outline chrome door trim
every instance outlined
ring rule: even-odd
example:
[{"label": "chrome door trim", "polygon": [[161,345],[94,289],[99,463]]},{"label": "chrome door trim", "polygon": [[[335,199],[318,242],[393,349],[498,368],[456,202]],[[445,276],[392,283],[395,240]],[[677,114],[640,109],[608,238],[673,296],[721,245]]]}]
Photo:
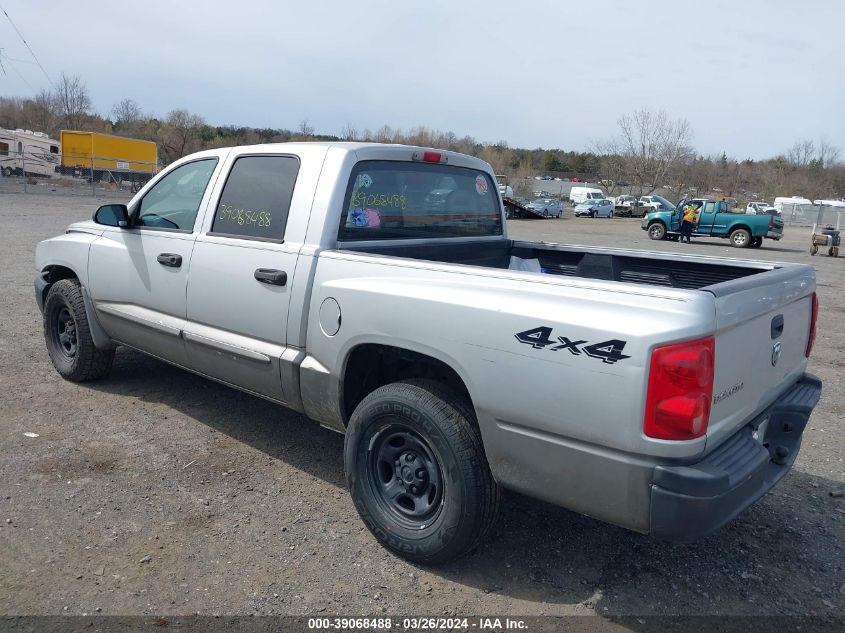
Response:
[{"label": "chrome door trim", "polygon": [[181,336],[184,319],[161,314],[161,313],[131,304],[112,303],[94,302],[97,311],[149,328],[161,333],[176,337]]},{"label": "chrome door trim", "polygon": [[269,364],[272,357],[257,351],[221,341],[216,339],[185,331],[183,331],[182,336],[184,340],[211,348],[247,359],[259,362],[263,364]]}]

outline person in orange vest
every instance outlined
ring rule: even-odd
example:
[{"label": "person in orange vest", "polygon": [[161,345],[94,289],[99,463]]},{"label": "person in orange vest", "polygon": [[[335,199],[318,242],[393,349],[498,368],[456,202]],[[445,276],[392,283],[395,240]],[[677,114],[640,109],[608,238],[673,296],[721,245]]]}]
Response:
[{"label": "person in orange vest", "polygon": [[681,226],[681,234],[680,241],[683,243],[685,237],[687,243],[691,243],[691,235],[697,219],[697,208],[692,204],[687,204],[683,209],[683,216]]}]

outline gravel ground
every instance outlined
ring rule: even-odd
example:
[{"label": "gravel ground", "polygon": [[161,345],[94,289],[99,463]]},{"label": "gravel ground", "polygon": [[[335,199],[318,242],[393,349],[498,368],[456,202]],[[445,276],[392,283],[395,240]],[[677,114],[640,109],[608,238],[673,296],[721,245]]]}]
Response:
[{"label": "gravel ground", "polygon": [[0,273],[3,282],[0,380],[5,387],[0,404],[0,614],[382,614],[622,614],[768,614],[842,616],[845,609],[843,387],[845,336],[845,258],[809,257],[807,229],[788,230],[786,239],[755,251],[732,250],[725,241],[697,240],[693,245],[649,242],[636,219],[511,221],[512,237],[804,262],[816,265],[821,305],[818,339],[810,370],[822,377],[826,389],[809,425],[797,465],[775,490],[716,535],[691,545],[668,545],[540,502],[507,493],[498,525],[485,545],[469,557],[443,568],[427,569],[409,564],[383,551],[360,522],[343,484],[342,438],[289,411],[126,350],[119,350],[109,379],[81,386],[61,381],[47,358],[32,289],[34,248],[37,241],[61,232],[69,222],[89,216],[98,202],[80,197],[0,194]]}]

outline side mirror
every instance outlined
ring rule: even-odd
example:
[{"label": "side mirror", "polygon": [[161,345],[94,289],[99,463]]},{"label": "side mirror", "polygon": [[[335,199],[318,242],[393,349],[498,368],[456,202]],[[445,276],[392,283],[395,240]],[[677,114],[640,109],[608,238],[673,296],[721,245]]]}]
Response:
[{"label": "side mirror", "polygon": [[98,208],[94,215],[93,220],[98,224],[123,228],[129,227],[129,218],[127,206],[123,204],[108,204]]}]

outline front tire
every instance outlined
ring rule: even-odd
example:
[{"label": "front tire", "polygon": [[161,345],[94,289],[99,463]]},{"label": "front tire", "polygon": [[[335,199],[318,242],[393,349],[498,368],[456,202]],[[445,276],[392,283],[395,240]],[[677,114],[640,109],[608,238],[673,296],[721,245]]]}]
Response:
[{"label": "front tire", "polygon": [[64,379],[75,382],[81,382],[98,379],[108,374],[112,365],[114,354],[114,349],[103,350],[96,347],[91,336],[81,286],[76,279],[63,279],[56,282],[50,287],[45,302],[43,316],[43,326],[47,350],[54,367]]},{"label": "front tire", "polygon": [[744,229],[737,229],[731,232],[729,239],[733,247],[744,248],[748,247],[751,243],[752,238],[750,232]]},{"label": "front tire", "polygon": [[648,226],[648,235],[650,239],[655,240],[663,240],[666,235],[666,229],[664,225],[660,222],[655,222]]},{"label": "front tire", "polygon": [[385,385],[366,396],[354,411],[347,430],[344,449],[345,474],[353,501],[363,521],[381,544],[399,556],[418,563],[441,564],[465,555],[477,546],[491,526],[497,510],[499,492],[489,468],[471,408],[436,383],[418,380]]}]

